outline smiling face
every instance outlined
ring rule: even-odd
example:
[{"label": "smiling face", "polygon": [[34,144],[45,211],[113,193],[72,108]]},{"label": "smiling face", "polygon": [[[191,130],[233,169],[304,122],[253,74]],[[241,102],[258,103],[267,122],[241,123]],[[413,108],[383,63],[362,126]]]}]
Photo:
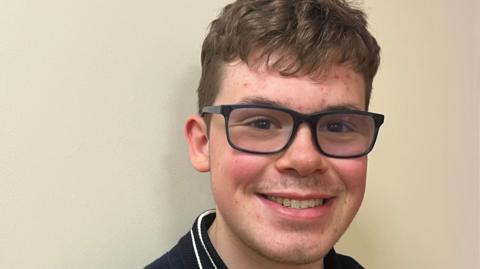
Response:
[{"label": "smiling face", "polygon": [[[212,115],[208,139],[203,121],[194,115],[187,121],[186,132],[190,145],[190,153],[193,165],[200,171],[210,171],[212,188],[217,207],[217,216],[209,231],[213,244],[228,266],[241,264],[260,268],[277,267],[281,264],[292,265],[323,266],[323,258],[345,231],[358,210],[364,195],[367,163],[367,158],[337,159],[323,156],[314,145],[309,127],[304,123],[300,126],[292,144],[282,152],[270,155],[250,154],[233,149],[227,142],[224,120],[221,115]],[[335,66],[320,80],[313,81],[307,77],[285,77],[269,71],[252,69],[242,62],[226,64],[221,89],[213,105],[246,103],[259,99],[306,114],[325,111],[335,107],[343,107],[359,110],[365,110],[365,87],[363,78],[347,67]]]}]

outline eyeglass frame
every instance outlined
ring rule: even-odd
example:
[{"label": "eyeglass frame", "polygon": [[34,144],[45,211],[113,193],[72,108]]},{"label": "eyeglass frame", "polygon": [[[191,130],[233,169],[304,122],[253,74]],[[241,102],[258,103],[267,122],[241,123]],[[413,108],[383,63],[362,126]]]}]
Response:
[{"label": "eyeglass frame", "polygon": [[[309,125],[313,140],[316,147],[319,152],[328,157],[343,159],[350,159],[364,156],[371,152],[376,142],[380,127],[384,121],[384,115],[366,111],[346,109],[324,111],[310,114],[301,113],[291,109],[279,106],[267,104],[224,104],[226,105],[206,106],[201,109],[200,114],[203,118],[207,114],[221,114],[224,118],[226,135],[229,145],[233,148],[240,151],[252,154],[265,155],[275,154],[286,150],[294,141],[300,125],[305,122]],[[232,111],[241,108],[265,108],[284,112],[290,115],[293,120],[293,124],[291,132],[286,144],[278,150],[266,152],[253,151],[239,147],[232,142],[230,138],[230,133],[228,125],[229,118]],[[347,156],[338,156],[327,153],[321,148],[317,134],[317,122],[323,117],[327,115],[333,115],[336,114],[341,114],[364,115],[371,117],[374,121],[374,133],[369,147],[363,153]]]}]

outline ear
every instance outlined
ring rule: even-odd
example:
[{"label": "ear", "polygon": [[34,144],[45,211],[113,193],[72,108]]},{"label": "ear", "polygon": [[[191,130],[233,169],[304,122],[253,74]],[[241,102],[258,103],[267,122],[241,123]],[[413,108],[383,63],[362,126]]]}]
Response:
[{"label": "ear", "polygon": [[201,172],[205,172],[209,171],[209,151],[207,127],[202,117],[198,115],[191,115],[187,118],[184,129],[184,134],[187,140],[190,160],[192,164],[195,169]]}]

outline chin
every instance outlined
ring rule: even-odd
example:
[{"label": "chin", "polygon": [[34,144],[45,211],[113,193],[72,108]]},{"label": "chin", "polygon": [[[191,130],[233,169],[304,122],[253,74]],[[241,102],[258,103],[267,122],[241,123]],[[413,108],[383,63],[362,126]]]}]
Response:
[{"label": "chin", "polygon": [[299,265],[303,265],[312,264],[323,261],[323,257],[327,254],[331,247],[327,247],[326,249],[321,248],[317,245],[312,248],[307,247],[306,245],[301,242],[298,242],[280,249],[275,247],[273,244],[269,247],[258,249],[253,249],[256,253],[260,255],[270,261],[278,264]]},{"label": "chin", "polygon": [[243,238],[243,243],[249,247],[253,252],[269,261],[277,264],[300,265],[313,264],[319,262],[323,262],[323,257],[326,256],[335,243],[337,241],[331,236],[322,235],[315,238],[310,233],[306,234],[297,234],[297,230],[289,233],[278,233],[277,236],[273,236],[260,238],[260,236]]}]

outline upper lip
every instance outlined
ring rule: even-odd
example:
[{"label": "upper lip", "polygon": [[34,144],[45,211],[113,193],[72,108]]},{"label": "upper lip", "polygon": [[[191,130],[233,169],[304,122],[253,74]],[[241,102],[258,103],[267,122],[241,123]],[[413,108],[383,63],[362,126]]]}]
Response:
[{"label": "upper lip", "polygon": [[324,200],[333,198],[335,196],[334,195],[323,193],[307,193],[287,192],[268,192],[266,193],[261,193],[261,195],[278,197],[286,199],[299,200],[305,200],[320,199]]}]

